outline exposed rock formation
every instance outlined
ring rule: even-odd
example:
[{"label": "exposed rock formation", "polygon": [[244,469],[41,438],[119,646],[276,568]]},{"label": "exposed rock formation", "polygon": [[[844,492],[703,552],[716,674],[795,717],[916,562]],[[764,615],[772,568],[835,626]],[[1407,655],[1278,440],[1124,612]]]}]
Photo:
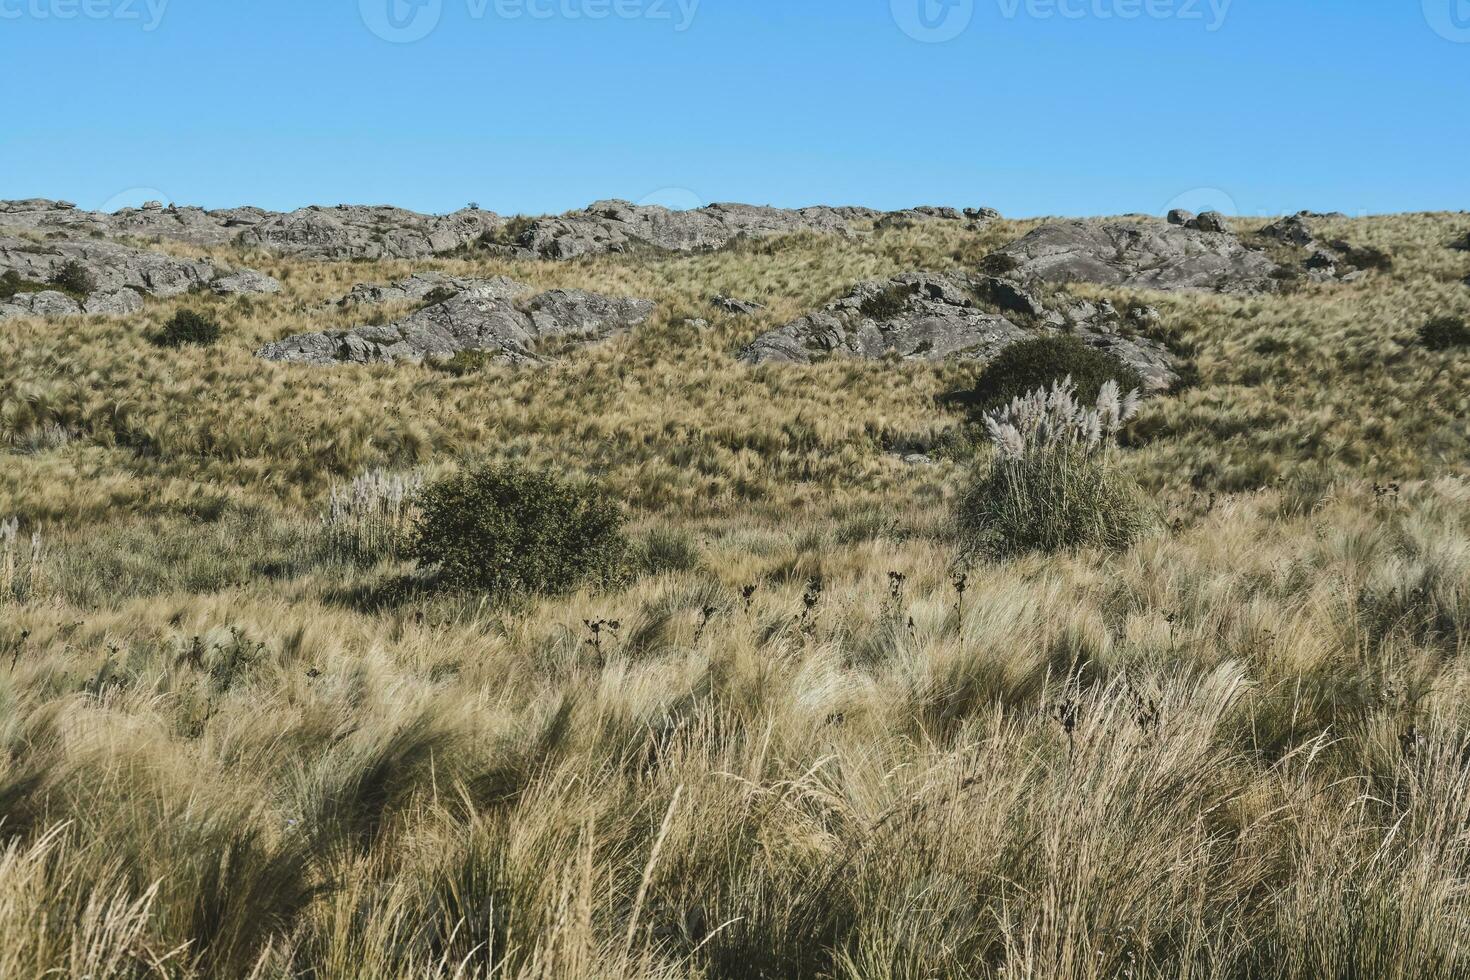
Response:
[{"label": "exposed rock formation", "polygon": [[267,360],[314,364],[420,361],[447,358],[463,351],[485,352],[495,363],[510,364],[544,362],[570,348],[587,346],[603,341],[646,320],[655,304],[643,299],[611,298],[579,290],[554,290],[530,296],[530,287],[504,279],[471,281],[460,291],[389,324],[362,326],[351,330],[301,334],[264,346],[256,355]]},{"label": "exposed rock formation", "polygon": [[1233,235],[1155,221],[1125,222],[1075,220],[1047,224],[997,251],[1015,278],[1055,283],[1082,281],[1115,286],[1164,290],[1206,289],[1228,292],[1249,292],[1273,290],[1277,264],[1264,254],[1247,248]]},{"label": "exposed rock formation", "polygon": [[738,204],[716,204],[694,210],[674,211],[658,206],[635,205],[621,200],[598,201],[584,210],[553,217],[517,220],[497,244],[511,254],[532,258],[567,259],[587,255],[651,248],[677,252],[707,251],[722,248],[739,238],[756,238],[802,231],[848,235],[852,220],[877,218],[880,213],[869,209],[818,207],[790,210]]},{"label": "exposed rock formation", "polygon": [[716,204],[684,212],[610,199],[560,216],[507,218],[471,207],[446,215],[429,215],[387,206],[306,207],[286,214],[250,207],[214,210],[149,203],[111,213],[84,211],[67,202],[33,199],[0,202],[0,226],[63,233],[69,236],[163,238],[203,246],[239,245],[312,260],[415,259],[441,255],[475,244],[515,258],[562,259],[646,247],[678,252],[719,249],[736,240],[805,231],[828,234],[850,234],[852,222],[888,220],[900,224],[931,220],[987,220],[999,215],[991,209],[916,208],[888,215],[869,208],[820,206],[792,210],[739,204]]},{"label": "exposed rock formation", "polygon": [[769,362],[810,363],[830,356],[931,361],[949,359],[990,360],[1012,343],[1043,333],[1070,330],[1088,344],[1110,352],[1136,368],[1153,389],[1164,389],[1174,380],[1172,355],[1160,344],[1127,333],[1127,325],[1109,305],[1077,303],[1065,311],[1051,310],[1018,282],[992,277],[945,274],[912,273],[885,280],[863,282],[826,307],[761,336],[740,354],[740,360],[754,364]]},{"label": "exposed rock formation", "polygon": [[393,302],[414,302],[432,299],[441,301],[459,293],[473,290],[482,295],[502,295],[509,298],[532,291],[531,287],[504,277],[485,279],[465,277],[454,277],[435,272],[416,274],[392,284],[358,284],[335,304],[340,306],[377,305]]},{"label": "exposed rock formation", "polygon": [[761,304],[721,295],[717,295],[710,301],[711,305],[725,313],[742,316],[755,315],[766,308]]},{"label": "exposed rock formation", "polygon": [[468,209],[443,216],[425,215],[398,208],[386,207],[340,206],[332,208],[310,207],[286,214],[274,214],[243,230],[238,239],[241,244],[308,259],[333,260],[356,259],[418,259],[450,252],[486,235],[492,235],[504,225],[506,220],[490,212]]},{"label": "exposed rock formation", "polygon": [[[255,293],[279,291],[277,280],[252,270],[229,272],[209,261],[182,259],[117,243],[93,239],[37,242],[0,237],[0,275],[11,274],[31,288],[0,303],[0,318],[24,315],[60,316],[87,313],[126,314],[139,310],[142,296],[173,297],[194,289],[213,288],[225,293]],[[86,281],[85,289],[35,290],[35,286],[53,283],[68,269]]]},{"label": "exposed rock formation", "polygon": [[63,232],[69,237],[96,236],[170,239],[202,246],[240,245],[266,249],[282,255],[325,260],[429,257],[456,249],[500,228],[506,220],[492,213],[468,208],[445,216],[426,215],[398,208],[366,206],[308,207],[287,214],[248,207],[217,210],[149,204],[112,213],[83,211],[68,203],[34,200],[0,202],[0,227],[25,228],[43,232]]}]

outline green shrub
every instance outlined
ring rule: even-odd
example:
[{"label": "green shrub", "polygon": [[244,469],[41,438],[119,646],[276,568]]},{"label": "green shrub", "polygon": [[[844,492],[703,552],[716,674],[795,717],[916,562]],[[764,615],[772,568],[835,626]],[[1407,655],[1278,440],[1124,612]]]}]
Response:
[{"label": "green shrub", "polygon": [[152,339],[155,344],[165,347],[177,348],[186,345],[210,346],[220,338],[221,330],[217,322],[212,318],[191,310],[179,310]]},{"label": "green shrub", "polygon": [[425,489],[418,498],[421,512],[408,553],[425,569],[437,570],[441,584],[453,589],[482,592],[501,600],[517,596],[567,593],[585,581],[610,581],[622,567],[627,551],[620,510],[598,485],[573,483],[514,464],[471,467]]},{"label": "green shrub", "polygon": [[974,408],[985,411],[1007,405],[1014,399],[1040,388],[1046,388],[1067,377],[1071,377],[1078,399],[1088,402],[1096,400],[1105,382],[1115,381],[1123,392],[1143,389],[1144,381],[1137,371],[1114,356],[1087,346],[1074,337],[1062,335],[1045,335],[1012,344],[988,364],[977,381],[969,401]]},{"label": "green shrub", "polygon": [[1076,398],[1075,388],[1061,383],[1029,393],[1012,406],[987,416],[986,424],[995,453],[979,467],[957,503],[956,526],[963,562],[978,558],[1002,559],[1032,552],[1053,553],[1087,546],[1125,548],[1149,525],[1148,512],[1139,487],[1119,474],[1112,464],[1118,433],[1137,410],[1136,397],[1120,398],[1117,383],[1107,382],[1091,408]]},{"label": "green shrub", "polygon": [[480,350],[461,350],[448,357],[431,362],[438,370],[456,377],[461,377],[482,372],[495,364],[496,353]]},{"label": "green shrub", "polygon": [[1014,256],[1007,253],[995,252],[987,255],[980,261],[979,266],[980,271],[986,274],[994,276],[1005,276],[1013,272],[1020,267],[1020,261]]},{"label": "green shrub", "polygon": [[1420,327],[1418,334],[1421,345],[1432,351],[1444,351],[1461,347],[1470,347],[1470,327],[1463,318],[1453,317],[1438,317]]},{"label": "green shrub", "polygon": [[0,300],[7,300],[15,296],[22,289],[23,281],[16,270],[8,270],[0,278]]},{"label": "green shrub", "polygon": [[860,305],[860,313],[865,317],[879,321],[889,320],[900,315],[906,310],[910,298],[913,294],[913,289],[907,286],[895,285],[886,288],[864,299]]},{"label": "green shrub", "polygon": [[77,261],[73,260],[65,263],[51,278],[51,283],[62,291],[78,297],[84,297],[96,290],[96,282],[91,273]]}]

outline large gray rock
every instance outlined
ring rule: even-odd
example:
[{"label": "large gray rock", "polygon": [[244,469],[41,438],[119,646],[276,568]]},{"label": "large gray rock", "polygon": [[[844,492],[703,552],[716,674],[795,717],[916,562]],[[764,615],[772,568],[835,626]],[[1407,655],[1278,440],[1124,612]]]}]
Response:
[{"label": "large gray rock", "polygon": [[1315,236],[1311,227],[1307,220],[1309,216],[1306,212],[1285,217],[1263,228],[1258,234],[1286,244],[1302,248],[1312,248],[1315,244]]},{"label": "large gray rock", "polygon": [[675,211],[658,206],[635,205],[623,200],[599,201],[583,210],[555,217],[522,220],[519,227],[501,243],[509,252],[522,257],[556,259],[648,248],[674,252],[708,251],[723,248],[738,238],[757,238],[802,231],[848,235],[851,221],[879,214],[860,209],[817,207],[792,210],[737,204],[716,204],[698,209]]},{"label": "large gray rock", "polygon": [[93,236],[112,238],[170,239],[202,246],[242,245],[309,259],[338,260],[343,259],[422,258],[453,251],[501,228],[505,219],[490,212],[468,209],[439,217],[390,207],[364,206],[310,207],[283,214],[250,207],[206,211],[199,208],[150,206],[125,209],[112,213],[82,211],[64,202],[27,200],[0,202],[0,227],[22,228],[74,238]]},{"label": "large gray rock", "polygon": [[399,208],[352,206],[330,208],[310,207],[286,214],[274,214],[243,230],[237,238],[240,244],[307,259],[332,260],[365,259],[418,259],[450,252],[498,231],[506,221],[492,213],[469,208],[443,216],[425,215]]},{"label": "large gray rock", "polygon": [[257,208],[237,208],[209,211],[194,207],[150,206],[158,202],[150,202],[142,208],[126,208],[113,213],[85,211],[67,203],[33,199],[24,201],[0,201],[0,227],[29,229],[47,233],[58,232],[74,238],[93,236],[116,238],[167,239],[203,246],[220,246],[236,241],[242,230],[265,219],[270,213]]},{"label": "large gray rock", "polygon": [[597,344],[646,320],[655,304],[643,299],[611,298],[579,290],[554,290],[529,296],[530,288],[504,280],[485,280],[388,324],[363,326],[351,330],[299,334],[262,347],[256,355],[266,360],[314,364],[419,362],[447,358],[463,351],[483,352],[500,364],[542,363],[570,349]]},{"label": "large gray rock", "polygon": [[[1161,344],[1126,333],[1111,305],[1078,304],[1065,313],[1048,309],[1015,282],[955,273],[911,273],[884,280],[862,282],[828,306],[759,337],[738,356],[745,363],[809,363],[835,356],[913,361],[965,360],[988,361],[1012,344],[1034,336],[1066,330],[1137,368],[1152,390],[1166,389],[1175,379],[1173,357]],[[1006,297],[1013,308],[1003,313],[994,298]]]},{"label": "large gray rock", "polygon": [[457,294],[474,289],[479,295],[512,298],[532,291],[531,287],[505,277],[484,278],[454,277],[435,272],[415,274],[393,284],[358,284],[335,304],[340,306],[377,305],[396,302],[419,302],[432,298],[441,301]]},{"label": "large gray rock", "polygon": [[[46,292],[21,293],[6,304],[5,316],[32,315],[71,315],[79,313],[129,314],[141,308],[140,294],[165,298],[221,284],[229,291],[238,293],[279,291],[276,280],[252,270],[227,271],[209,261],[178,258],[109,241],[89,239],[36,242],[16,238],[0,237],[0,275],[15,273],[22,281],[34,284],[52,283],[61,271],[70,265],[80,266],[93,285],[84,301],[71,300],[73,308],[66,308]],[[46,299],[25,299],[45,295]]]},{"label": "large gray rock", "polygon": [[1232,235],[1202,231],[1155,220],[1135,222],[1073,220],[1046,224],[998,250],[1015,278],[1053,283],[1081,281],[1121,287],[1166,290],[1215,290],[1225,292],[1272,291],[1276,284],[1271,275],[1279,268],[1266,254],[1248,249]]},{"label": "large gray rock", "polygon": [[231,274],[217,278],[211,284],[211,288],[217,295],[272,294],[280,292],[281,288],[279,281],[255,270],[243,269]]}]

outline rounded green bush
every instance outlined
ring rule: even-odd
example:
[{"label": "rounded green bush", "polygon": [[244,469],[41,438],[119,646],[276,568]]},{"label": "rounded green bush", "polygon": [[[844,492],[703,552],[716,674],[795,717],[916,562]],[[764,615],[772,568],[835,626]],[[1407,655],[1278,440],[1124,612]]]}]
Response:
[{"label": "rounded green bush", "polygon": [[1440,317],[1429,321],[1419,329],[1419,339],[1422,346],[1432,351],[1447,351],[1455,348],[1470,347],[1470,327],[1463,318],[1453,317]]},{"label": "rounded green bush", "polygon": [[191,310],[180,310],[167,322],[153,340],[159,346],[178,348],[187,345],[209,346],[216,342],[221,334],[221,329],[214,319]]},{"label": "rounded green bush", "polygon": [[408,554],[424,568],[436,570],[443,585],[453,589],[483,592],[499,599],[528,595],[553,595],[567,592],[588,581],[609,581],[621,570],[628,548],[620,509],[597,484],[571,482],[514,464],[471,467],[423,490],[419,499],[420,513]]},{"label": "rounded green bush", "polygon": [[1145,381],[1136,370],[1114,356],[1086,345],[1074,337],[1063,335],[1044,335],[1010,345],[988,364],[978,379],[969,401],[975,409],[986,411],[1009,404],[1013,399],[1039,389],[1048,389],[1057,381],[1070,376],[1076,387],[1076,397],[1085,403],[1095,400],[1103,385],[1110,380],[1116,381],[1122,394],[1145,387]]},{"label": "rounded green bush", "polygon": [[1149,526],[1148,509],[1139,487],[1111,466],[1105,454],[1091,453],[1080,447],[1056,447],[1014,459],[997,458],[980,468],[958,502],[956,521],[962,554],[967,558],[1005,559],[1033,552],[1049,554],[1086,547],[1124,549]]},{"label": "rounded green bush", "polygon": [[91,273],[79,262],[73,260],[65,263],[51,278],[51,282],[61,290],[76,297],[86,297],[96,289],[96,282]]}]

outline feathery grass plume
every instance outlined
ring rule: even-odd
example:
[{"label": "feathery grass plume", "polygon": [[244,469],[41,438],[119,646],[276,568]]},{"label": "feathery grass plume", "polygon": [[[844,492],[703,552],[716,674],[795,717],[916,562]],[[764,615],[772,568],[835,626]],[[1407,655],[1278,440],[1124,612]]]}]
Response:
[{"label": "feathery grass plume", "polygon": [[43,591],[45,565],[42,538],[39,530],[32,531],[28,540],[21,534],[18,517],[0,520],[0,600],[24,603],[34,600]]},{"label": "feathery grass plume", "polygon": [[359,475],[346,485],[333,482],[321,527],[330,555],[344,561],[369,565],[384,560],[399,560],[409,543],[412,529],[420,514],[415,498],[426,482],[422,471],[394,472],[381,469],[373,469]]},{"label": "feathery grass plume", "polygon": [[1139,489],[1116,472],[1110,461],[1121,428],[1138,413],[1138,391],[1121,396],[1116,381],[1104,382],[1092,407],[1078,401],[1070,377],[1037,390],[986,416],[985,422],[994,452],[960,499],[957,523],[965,558],[1003,558],[1034,551],[1048,553],[1092,545],[1108,548],[1125,547],[1147,524]]}]

